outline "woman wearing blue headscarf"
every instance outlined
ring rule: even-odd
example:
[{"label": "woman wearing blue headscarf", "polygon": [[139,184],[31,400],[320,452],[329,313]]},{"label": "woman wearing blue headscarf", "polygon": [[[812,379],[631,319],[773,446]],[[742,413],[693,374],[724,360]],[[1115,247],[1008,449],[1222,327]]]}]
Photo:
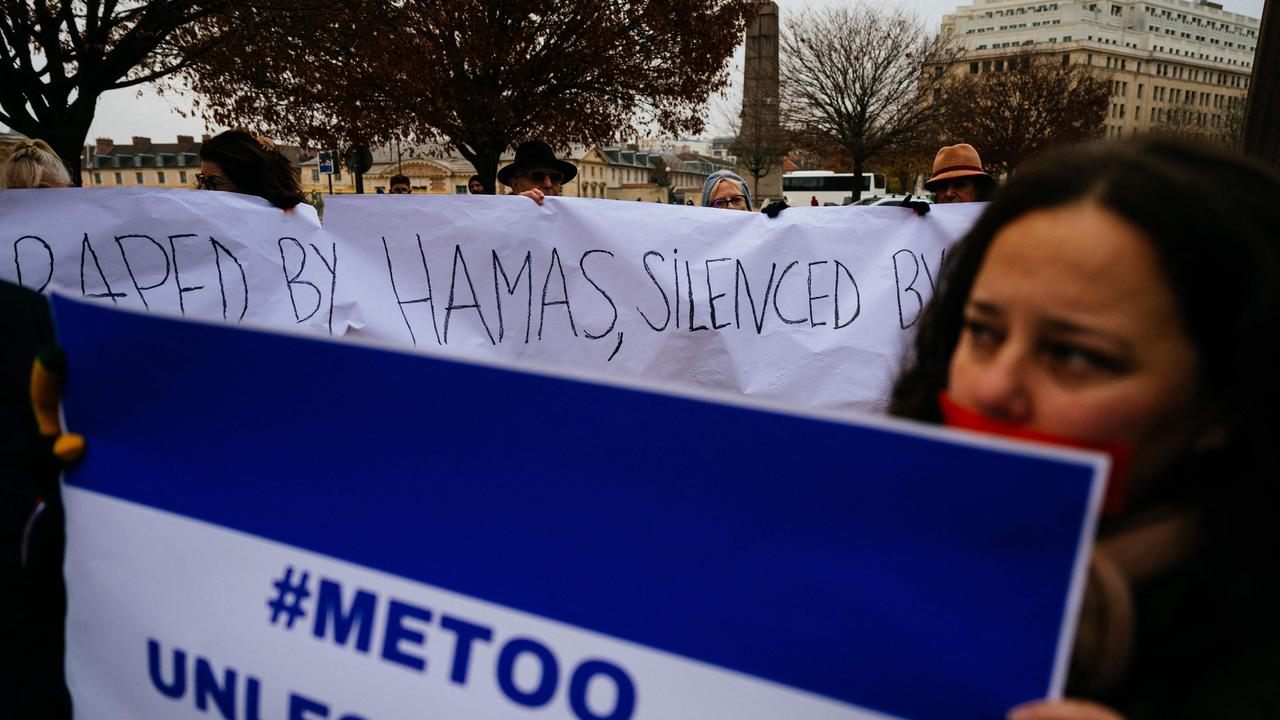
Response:
[{"label": "woman wearing blue headscarf", "polygon": [[702,205],[706,207],[750,211],[754,209],[750,190],[742,177],[729,170],[720,170],[710,175],[704,184],[702,195]]}]

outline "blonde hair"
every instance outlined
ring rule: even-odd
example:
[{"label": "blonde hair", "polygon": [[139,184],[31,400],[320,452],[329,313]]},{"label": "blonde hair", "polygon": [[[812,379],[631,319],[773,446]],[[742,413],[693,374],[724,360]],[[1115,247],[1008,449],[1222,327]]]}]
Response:
[{"label": "blonde hair", "polygon": [[69,187],[72,183],[69,173],[59,157],[45,141],[38,139],[27,139],[18,143],[5,162],[0,177],[0,189],[37,188],[54,188]]}]

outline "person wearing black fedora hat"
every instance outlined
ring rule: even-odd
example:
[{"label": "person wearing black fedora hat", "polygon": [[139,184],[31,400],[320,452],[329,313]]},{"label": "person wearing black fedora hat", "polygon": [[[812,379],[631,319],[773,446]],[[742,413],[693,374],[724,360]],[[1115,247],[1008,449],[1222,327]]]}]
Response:
[{"label": "person wearing black fedora hat", "polygon": [[511,188],[511,194],[525,195],[541,206],[545,196],[561,196],[562,184],[576,177],[577,167],[571,163],[557,158],[548,144],[539,140],[531,140],[520,144],[517,148],[513,162],[500,169],[497,174],[498,180]]},{"label": "person wearing black fedora hat", "polygon": [[931,177],[924,184],[925,188],[935,194],[935,202],[940,203],[987,201],[994,189],[995,179],[983,170],[981,160],[975,148],[971,145],[962,143],[941,148],[935,158]]}]

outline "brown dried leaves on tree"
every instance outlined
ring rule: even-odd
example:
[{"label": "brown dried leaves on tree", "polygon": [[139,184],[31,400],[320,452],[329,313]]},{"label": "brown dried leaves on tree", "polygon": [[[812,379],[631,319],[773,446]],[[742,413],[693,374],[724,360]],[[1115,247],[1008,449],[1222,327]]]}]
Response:
[{"label": "brown dried leaves on tree", "polygon": [[101,93],[161,80],[183,69],[217,45],[234,43],[238,35],[252,33],[253,28],[243,23],[231,24],[216,20],[241,4],[229,1],[165,0],[110,2],[86,2],[79,0],[5,0],[0,18],[0,122],[21,133],[46,140],[64,160],[78,185],[81,152]]},{"label": "brown dried leaves on tree", "polygon": [[727,82],[726,64],[756,6],[749,0],[578,0],[530,5],[499,0],[409,0],[392,4],[381,0],[342,0],[295,23],[272,28],[239,47],[228,47],[206,59],[190,73],[193,86],[204,98],[211,117],[222,124],[251,126],[308,145],[336,147],[383,142],[395,137],[456,147],[492,186],[500,153],[524,139],[540,138],[562,148],[573,142],[602,142],[637,128],[660,128],[670,133],[693,133],[702,130],[701,104]]},{"label": "brown dried leaves on tree", "polygon": [[1040,54],[1024,52],[1002,60],[1003,70],[997,70],[994,60],[988,70],[970,74],[968,62],[961,63],[944,87],[938,106],[943,143],[965,142],[976,146],[989,170],[1011,173],[1026,160],[1052,146],[1101,137],[1111,92],[1110,81],[1103,70],[1084,64],[1062,64],[1060,54]]}]

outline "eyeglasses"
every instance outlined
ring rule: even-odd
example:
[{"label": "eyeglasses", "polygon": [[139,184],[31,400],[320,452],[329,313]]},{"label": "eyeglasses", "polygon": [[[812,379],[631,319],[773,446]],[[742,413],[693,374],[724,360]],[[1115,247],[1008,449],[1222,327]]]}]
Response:
[{"label": "eyeglasses", "polygon": [[740,194],[724,198],[717,199],[710,202],[710,206],[715,208],[722,209],[729,207],[746,207],[746,197]]},{"label": "eyeglasses", "polygon": [[393,194],[409,194],[412,192],[409,188],[401,186],[391,188],[390,193]]},{"label": "eyeglasses", "polygon": [[564,177],[564,173],[557,171],[532,171],[523,175],[525,177],[537,184],[543,184],[545,180],[550,179],[551,183],[557,185],[562,184]]},{"label": "eyeglasses", "polygon": [[229,183],[225,178],[214,175],[207,175],[199,173],[195,175],[198,190],[199,189],[218,191],[220,185]]}]

